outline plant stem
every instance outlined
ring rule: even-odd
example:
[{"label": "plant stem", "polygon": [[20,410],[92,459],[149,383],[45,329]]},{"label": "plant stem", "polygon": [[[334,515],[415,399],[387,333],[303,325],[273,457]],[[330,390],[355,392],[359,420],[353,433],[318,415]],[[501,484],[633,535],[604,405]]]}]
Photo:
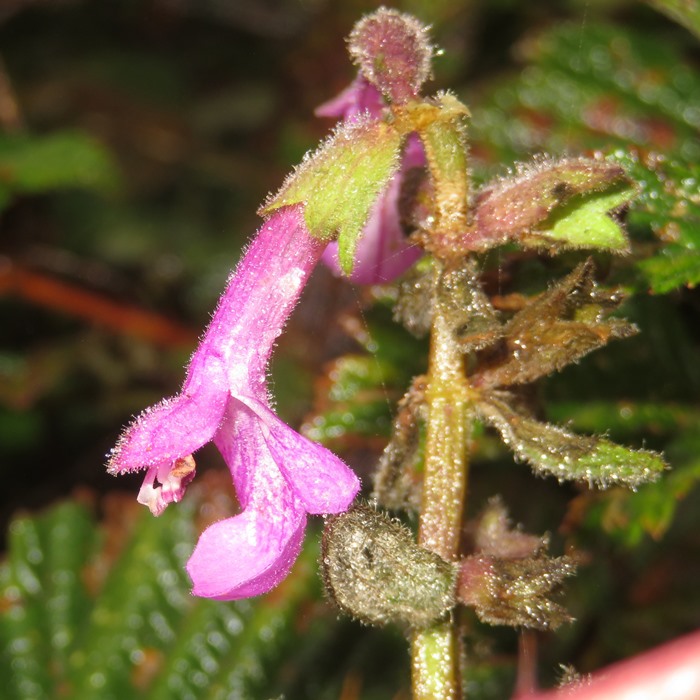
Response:
[{"label": "plant stem", "polygon": [[[431,342],[427,380],[426,399],[428,411],[423,491],[418,538],[418,543],[449,561],[455,561],[458,556],[467,481],[470,414],[469,387],[465,373],[463,358],[454,339],[453,330],[440,299],[440,293],[445,267],[441,262],[435,260],[434,267],[436,296],[431,332]],[[412,641],[412,680],[414,700],[456,700],[461,697],[459,640],[453,621],[447,620],[414,634]]]}]

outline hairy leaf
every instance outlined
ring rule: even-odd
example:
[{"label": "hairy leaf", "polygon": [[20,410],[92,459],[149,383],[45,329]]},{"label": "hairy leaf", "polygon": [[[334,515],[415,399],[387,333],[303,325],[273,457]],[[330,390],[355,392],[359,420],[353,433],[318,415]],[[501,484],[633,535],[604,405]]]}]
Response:
[{"label": "hairy leaf", "polygon": [[576,198],[554,213],[549,226],[537,234],[545,239],[565,248],[602,249],[620,253],[628,251],[628,242],[619,222],[614,219],[615,212],[630,202],[636,194],[634,187],[627,186],[602,194]]},{"label": "hairy leaf", "polygon": [[345,513],[329,518],[323,535],[322,560],[325,587],[329,595],[340,609],[358,619],[371,624],[404,623],[414,628],[426,627],[444,616],[454,604],[455,567],[433,552],[418,545],[409,529],[370,507],[358,506]]},{"label": "hairy leaf", "polygon": [[455,336],[464,350],[475,350],[491,343],[501,335],[501,329],[496,312],[480,285],[477,262],[468,258],[456,267],[445,272],[436,288],[435,269],[428,259],[410,272],[400,286],[398,298],[394,310],[394,319],[402,323],[414,336],[421,337],[427,334],[432,322],[434,305],[439,303],[452,328]]},{"label": "hairy leaf", "polygon": [[499,431],[505,443],[513,450],[517,457],[528,462],[537,474],[554,476],[560,480],[572,480],[583,481],[603,487],[618,484],[635,487],[646,481],[654,481],[667,466],[662,457],[656,453],[646,450],[635,450],[615,444],[603,438],[576,435],[558,426],[540,422],[511,408],[502,395],[489,394],[477,403],[477,408],[483,419]]},{"label": "hairy leaf", "polygon": [[485,555],[509,559],[519,559],[534,555],[548,547],[548,536],[540,537],[528,534],[519,527],[514,527],[510,521],[505,505],[498,495],[490,499],[478,518],[474,540],[475,551]]},{"label": "hairy leaf", "polygon": [[603,493],[583,493],[570,504],[567,520],[571,525],[599,528],[627,547],[634,547],[640,544],[646,536],[659,540],[665,535],[672,522],[679,505],[700,482],[700,460],[698,456],[700,445],[696,427],[673,440],[668,446],[666,452],[673,464],[673,469],[664,478],[653,484],[643,484],[634,492],[622,489],[612,489]]},{"label": "hairy leaf", "polygon": [[640,154],[617,151],[609,157],[624,166],[640,187],[640,192],[631,222],[648,225],[664,245],[657,255],[640,260],[637,264],[652,290],[657,293],[665,293],[681,285],[694,285],[700,282],[700,166],[695,162],[685,162],[680,155],[670,157],[663,154]]},{"label": "hairy leaf", "polygon": [[486,186],[480,193],[475,204],[474,229],[469,235],[473,247],[488,247],[513,239],[543,244],[540,237],[564,246],[578,248],[601,248],[624,252],[628,246],[623,232],[606,213],[625,203],[635,192],[628,186],[619,187],[626,179],[624,170],[617,165],[600,160],[567,158],[560,160],[540,160],[519,168],[516,174]]},{"label": "hairy leaf", "polygon": [[402,135],[383,121],[367,118],[345,123],[317,150],[306,158],[288,177],[279,192],[270,198],[260,210],[260,215],[266,215],[285,205],[304,204],[304,216],[311,234],[325,240],[338,239],[340,260],[343,271],[348,274],[352,271],[357,240],[367,219],[370,209],[398,167]]},{"label": "hairy leaf", "polygon": [[622,295],[599,289],[595,284],[593,263],[590,259],[550,289],[529,302],[504,327],[502,344],[494,349],[495,360],[486,359],[484,368],[474,375],[472,382],[477,387],[492,387],[526,383],[559,370],[594,350],[603,346],[612,339],[628,337],[636,332],[636,327],[621,319],[607,319],[605,315],[622,301]]},{"label": "hairy leaf", "polygon": [[[609,154],[609,159],[623,166],[632,180],[641,185],[628,216],[629,228],[650,227],[659,238],[660,253],[639,263],[646,284],[660,294],[683,284],[693,285],[700,281],[700,261],[697,254],[700,207],[697,196],[700,116],[700,74],[685,58],[678,45],[632,31],[628,27],[589,24],[557,27],[526,43],[522,54],[530,64],[520,77],[497,87],[488,103],[472,109],[472,137],[476,143],[483,142],[491,155],[510,161],[533,151],[598,150]],[[512,115],[521,115],[514,126]]]},{"label": "hairy leaf", "polygon": [[462,603],[473,607],[480,620],[491,624],[529,627],[539,629],[554,629],[573,618],[553,599],[563,580],[574,573],[576,566],[571,557],[551,557],[547,555],[548,537],[537,537],[526,533],[509,522],[507,511],[499,497],[491,499],[478,519],[474,539],[475,553],[461,561],[457,587],[457,596]]}]

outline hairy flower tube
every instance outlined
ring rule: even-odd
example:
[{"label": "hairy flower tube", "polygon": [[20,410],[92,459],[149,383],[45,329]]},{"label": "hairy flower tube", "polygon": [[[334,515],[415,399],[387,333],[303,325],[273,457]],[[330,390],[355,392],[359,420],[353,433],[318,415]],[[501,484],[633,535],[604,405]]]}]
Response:
[{"label": "hairy flower tube", "polygon": [[[380,284],[389,282],[402,274],[422,255],[422,249],[408,239],[402,225],[399,207],[402,184],[406,173],[411,169],[425,166],[425,153],[418,137],[413,133],[407,138],[401,160],[401,166],[378,198],[360,235],[355,255],[355,261],[350,280],[358,284]],[[385,106],[384,100],[378,89],[360,74],[351,85],[334,98],[317,108],[316,115],[340,119],[350,123],[366,113],[376,119],[380,118]],[[334,241],[328,244],[322,260],[337,276],[343,275],[338,256],[338,243]]]},{"label": "hairy flower tube", "polygon": [[108,469],[111,474],[148,470],[137,500],[158,516],[170,503],[180,501],[195,472],[194,451],[212,440],[229,467],[242,513],[215,523],[203,532],[187,565],[195,595],[223,600],[231,600],[262,594],[277,585],[287,575],[301,548],[307,514],[339,513],[348,508],[359,488],[359,479],[337,456],[297,433],[279,419],[271,409],[266,383],[267,366],[274,344],[289,317],[310,274],[322,254],[327,242],[308,233],[302,205],[278,208],[262,226],[227,285],[208,328],[192,358],[181,393],[144,411],[125,431],[110,456]]}]

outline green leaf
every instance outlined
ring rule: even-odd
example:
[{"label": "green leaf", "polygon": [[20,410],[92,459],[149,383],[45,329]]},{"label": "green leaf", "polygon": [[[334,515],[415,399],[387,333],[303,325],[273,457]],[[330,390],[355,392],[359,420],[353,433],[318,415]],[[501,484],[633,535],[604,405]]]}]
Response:
[{"label": "green leaf", "polygon": [[635,487],[644,482],[656,479],[667,467],[662,457],[656,453],[646,450],[635,450],[615,444],[603,438],[576,435],[558,426],[539,422],[525,414],[514,410],[506,403],[505,394],[489,394],[477,403],[477,408],[484,420],[499,431],[505,443],[513,450],[517,457],[529,462],[536,474],[556,476],[559,480],[572,480],[583,481],[603,487],[618,484]]},{"label": "green leaf", "polygon": [[72,131],[65,131],[43,136],[17,135],[0,135],[0,209],[9,203],[11,195],[17,193],[37,193],[66,188],[78,188],[103,192],[113,191],[119,183],[119,175],[111,156],[101,144],[85,134]]},{"label": "green leaf", "polygon": [[582,406],[571,403],[549,404],[548,414],[560,420],[572,420],[577,428],[599,431],[605,430],[619,436],[643,433],[665,438],[666,452],[674,468],[661,479],[652,484],[643,484],[633,492],[622,489],[611,489],[604,493],[585,493],[578,497],[570,509],[574,519],[591,528],[601,529],[629,548],[640,544],[647,535],[659,541],[670,527],[679,504],[700,482],[700,440],[698,436],[700,428],[700,413],[692,406],[677,404],[661,404],[626,402],[591,402]]},{"label": "green leaf", "polygon": [[290,174],[280,190],[260,210],[261,215],[266,215],[278,208],[286,205],[303,204],[305,220],[311,234],[324,240],[338,238],[339,258],[343,270],[347,275],[352,271],[357,241],[373,205],[398,167],[402,136],[397,130],[382,121],[367,118],[343,125],[316,151],[310,155]]},{"label": "green leaf", "polygon": [[652,290],[657,293],[665,293],[679,286],[686,285],[692,286],[700,282],[700,199],[697,194],[700,181],[700,165],[684,161],[681,157],[668,157],[659,155],[643,157],[616,150],[609,158],[624,167],[640,187],[640,194],[630,215],[630,225],[649,226],[664,245],[656,255],[637,262],[638,267]]},{"label": "green leaf", "polygon": [[646,0],[650,5],[665,14],[691,31],[696,37],[700,38],[700,4],[695,0],[687,1],[689,0]]},{"label": "green leaf", "polygon": [[[679,504],[693,488],[697,488],[700,481],[700,462],[697,458],[683,462],[675,459],[675,449],[671,445],[670,452],[674,458],[674,468],[664,479],[654,484],[646,484],[639,487],[635,492],[619,489],[612,489],[604,494],[599,494],[575,504],[580,513],[586,507],[583,522],[586,526],[599,528],[626,546],[631,547],[639,546],[646,536],[658,541],[666,534],[672,522]],[[694,446],[697,455],[698,444],[696,438]]]}]

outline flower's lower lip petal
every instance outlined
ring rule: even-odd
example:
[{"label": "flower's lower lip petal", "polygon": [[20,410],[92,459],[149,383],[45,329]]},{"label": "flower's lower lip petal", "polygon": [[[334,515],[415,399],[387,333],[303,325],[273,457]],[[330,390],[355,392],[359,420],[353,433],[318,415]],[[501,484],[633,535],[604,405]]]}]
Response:
[{"label": "flower's lower lip petal", "polygon": [[261,419],[264,438],[271,455],[282,473],[309,513],[316,514],[337,513],[346,510],[353,500],[360,487],[360,481],[353,471],[328,449],[307,439],[288,426],[263,404],[247,397],[236,397]]},{"label": "flower's lower lip petal", "polygon": [[217,359],[207,359],[199,364],[192,362],[198,371],[190,376],[185,392],[171,399],[167,399],[143,412],[127,427],[110,456],[107,468],[110,473],[116,474],[173,462],[177,459],[186,457],[211,440],[220,422],[229,397],[220,363]]},{"label": "flower's lower lip petal", "polygon": [[302,511],[295,512],[294,517],[282,517],[276,524],[267,520],[268,515],[251,509],[237,516],[214,523],[203,532],[186,567],[192,581],[194,595],[221,600],[234,600],[263,594],[275,587],[287,576],[300,551],[307,517]]}]

